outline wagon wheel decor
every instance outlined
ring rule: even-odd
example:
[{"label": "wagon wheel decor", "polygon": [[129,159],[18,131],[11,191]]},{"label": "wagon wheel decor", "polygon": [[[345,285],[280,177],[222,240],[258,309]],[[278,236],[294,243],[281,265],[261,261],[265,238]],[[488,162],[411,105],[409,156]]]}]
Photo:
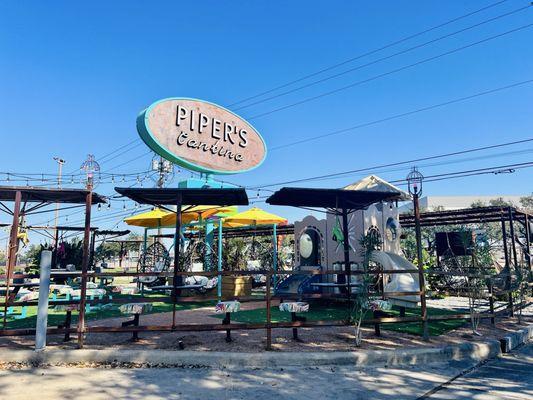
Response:
[{"label": "wagon wheel decor", "polygon": [[[165,272],[169,270],[171,262],[168,250],[160,242],[155,242],[146,249],[141,256],[139,260],[139,269],[141,273],[146,273]],[[149,276],[143,276],[138,278],[140,282],[148,286],[153,286],[165,283],[165,277]]]}]

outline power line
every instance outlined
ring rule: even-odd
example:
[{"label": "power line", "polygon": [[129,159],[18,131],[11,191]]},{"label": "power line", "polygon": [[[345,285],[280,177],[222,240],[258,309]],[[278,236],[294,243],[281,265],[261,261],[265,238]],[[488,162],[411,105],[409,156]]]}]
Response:
[{"label": "power line", "polygon": [[235,109],[237,111],[268,101],[305,89],[330,80],[364,68],[412,51],[426,46],[467,31],[497,20],[517,13],[531,7],[531,4],[528,5],[480,22],[462,29],[447,34],[423,43],[395,53],[346,70],[323,78],[306,84],[283,92],[269,97],[258,100]]},{"label": "power line", "polygon": [[304,99],[275,109],[258,114],[248,118],[250,120],[259,118],[303,104],[352,88],[356,86],[376,80],[429,62],[461,51],[480,44],[529,28],[533,26],[533,22],[513,29],[460,47],[439,54],[435,56],[429,57],[407,65],[376,75],[366,79],[358,81],[348,85],[344,86],[313,96]]},{"label": "power line", "polygon": [[[484,174],[505,173],[514,173],[514,170],[526,168],[533,167],[533,160],[528,162],[520,163],[503,165],[490,167],[467,170],[445,173],[432,175],[424,177],[423,182],[430,182],[443,180],[447,179],[465,177]],[[400,183],[407,182],[407,179],[401,179],[390,181],[390,183]]]},{"label": "power line", "polygon": [[269,187],[298,183],[319,179],[337,177],[354,173],[362,172],[366,172],[378,169],[396,166],[411,164],[437,159],[482,151],[525,143],[532,142],[533,138],[530,138],[521,140],[473,148],[447,153],[423,157],[391,163],[384,164],[334,173],[327,174],[311,177],[281,182],[257,186],[250,189],[261,189]]},{"label": "power line", "polygon": [[115,170],[119,168],[132,162],[142,158],[152,153],[152,152],[150,149],[149,151],[133,158],[120,164],[116,165],[112,167],[105,172],[110,173],[110,171]]},{"label": "power line", "polygon": [[351,58],[333,65],[288,82],[268,90],[246,98],[228,105],[228,107],[231,107],[267,94],[313,77],[347,64],[349,63],[381,51],[414,38],[420,36],[468,17],[507,2],[507,0],[503,0],[488,5],[476,10],[452,19],[445,22],[408,36],[395,41],[373,50],[363,53]]},{"label": "power line", "polygon": [[270,151],[278,150],[300,144],[313,141],[327,137],[335,136],[340,134],[370,126],[411,115],[427,111],[479,97],[498,92],[516,87],[533,83],[533,79],[529,79],[527,80],[488,90],[471,95],[458,98],[410,111],[393,115],[368,122],[337,130],[327,133],[303,139],[277,146],[272,147]]}]

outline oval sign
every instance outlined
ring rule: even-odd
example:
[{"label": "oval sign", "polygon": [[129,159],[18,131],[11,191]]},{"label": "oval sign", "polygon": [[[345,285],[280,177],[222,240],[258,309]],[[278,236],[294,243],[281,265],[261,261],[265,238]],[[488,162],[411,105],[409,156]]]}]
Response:
[{"label": "oval sign", "polygon": [[137,130],[143,140],[154,152],[171,161],[186,168],[200,172],[218,174],[232,174],[248,171],[260,165],[266,157],[266,146],[263,139],[253,126],[232,112],[220,106],[204,101],[186,98],[169,98],[155,102],[142,112],[137,119]]}]

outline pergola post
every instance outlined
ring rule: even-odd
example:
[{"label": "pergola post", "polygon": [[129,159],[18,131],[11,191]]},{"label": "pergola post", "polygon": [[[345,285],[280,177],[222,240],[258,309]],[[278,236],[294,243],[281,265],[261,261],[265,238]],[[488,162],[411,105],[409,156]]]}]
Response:
[{"label": "pergola post", "polygon": [[222,234],[223,226],[222,219],[219,219],[218,232],[218,259],[217,268],[219,273],[218,277],[217,288],[217,295],[219,299],[220,300],[222,296],[222,277],[219,272],[222,272],[222,253],[223,241]]},{"label": "pergola post", "polygon": [[350,301],[351,298],[351,276],[350,253],[349,234],[348,223],[348,219],[347,217],[348,213],[346,208],[342,208],[342,220],[343,238],[344,236],[343,245],[345,278],[347,286],[347,296]]},{"label": "pergola post", "polygon": [[6,292],[4,308],[3,323],[5,329],[7,322],[7,313],[10,291],[9,289],[11,280],[16,262],[18,247],[18,236],[20,212],[22,197],[21,191],[16,191],[14,208],[13,213],[13,220],[10,233],[6,279]]},{"label": "pergola post", "polygon": [[528,279],[530,283],[533,279],[533,272],[531,268],[531,260],[530,245],[531,247],[530,238],[531,233],[530,228],[529,215],[525,213],[525,223],[526,245],[526,250],[525,259],[527,264],[528,270]]},{"label": "pergola post", "polygon": [[78,330],[78,347],[83,348],[84,343],[85,321],[86,288],[87,286],[87,273],[90,256],[90,243],[91,230],[90,232],[91,220],[92,194],[92,186],[88,184],[88,189],[86,197],[85,208],[85,220],[84,233],[83,252],[81,276],[81,285],[79,309]]},{"label": "pergola post", "polygon": [[179,286],[182,286],[180,277],[178,277],[179,262],[179,258],[181,253],[181,236],[182,214],[182,199],[181,195],[178,195],[176,201],[176,217],[175,234],[174,259],[173,287],[172,293],[173,301],[172,328],[174,329],[176,325],[176,312],[178,291],[177,286],[180,279]]},{"label": "pergola post", "polygon": [[505,220],[503,215],[503,211],[502,209],[501,225],[502,233],[503,249],[504,253],[505,265],[508,271],[508,275],[506,278],[506,283],[508,287],[508,307],[510,311],[510,316],[514,316],[514,307],[511,286],[512,282],[511,277],[511,270],[509,256],[507,238],[507,234]]}]

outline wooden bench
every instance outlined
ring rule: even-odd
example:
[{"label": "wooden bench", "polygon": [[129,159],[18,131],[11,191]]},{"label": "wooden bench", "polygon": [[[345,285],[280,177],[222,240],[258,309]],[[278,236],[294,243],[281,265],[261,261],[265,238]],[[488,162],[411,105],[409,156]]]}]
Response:
[{"label": "wooden bench", "polygon": [[[297,316],[296,313],[309,312],[309,304],[305,302],[283,302],[279,304],[279,310],[283,312],[291,312],[291,322],[305,322],[307,317]],[[296,327],[292,327],[293,337],[294,340],[298,340],[298,332]]]},{"label": "wooden bench", "polygon": [[65,311],[66,313],[65,322],[62,324],[58,325],[58,328],[65,328],[66,330],[64,338],[64,342],[66,342],[70,341],[70,334],[69,330],[71,326],[72,316],[72,311],[79,311],[79,304],[61,304],[59,305],[55,305],[54,307],[54,311]]},{"label": "wooden bench", "polygon": [[[120,306],[119,309],[121,313],[129,315],[133,315],[133,319],[126,321],[122,323],[122,327],[131,326],[139,327],[140,315],[150,312],[152,309],[152,303],[127,303]],[[133,331],[132,337],[132,341],[138,341],[138,331]]]},{"label": "wooden bench", "polygon": [[[232,301],[222,301],[218,302],[215,308],[215,313],[225,313],[225,316],[222,322],[223,325],[229,325],[231,322],[231,313],[238,312],[240,309],[241,302],[234,300]],[[226,342],[232,342],[231,334],[231,330],[227,328],[226,333]]]}]

